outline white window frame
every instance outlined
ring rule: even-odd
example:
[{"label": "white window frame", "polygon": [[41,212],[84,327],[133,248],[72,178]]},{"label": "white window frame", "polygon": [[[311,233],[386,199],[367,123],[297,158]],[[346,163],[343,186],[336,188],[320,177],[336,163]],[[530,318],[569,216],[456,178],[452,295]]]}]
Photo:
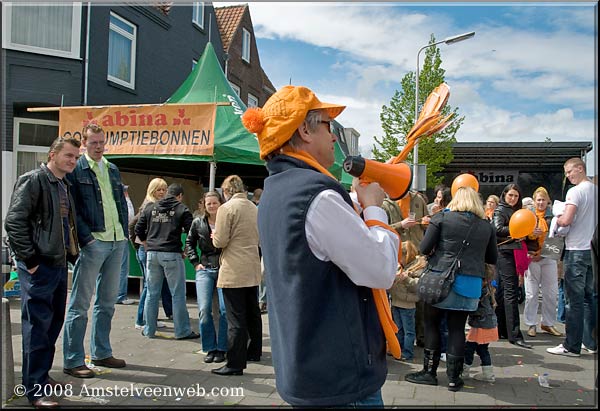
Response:
[{"label": "white window frame", "polygon": [[249,31],[244,28],[242,28],[242,59],[250,64],[251,44],[251,35]]},{"label": "white window frame", "polygon": [[29,124],[50,125],[59,127],[59,121],[46,120],[31,118],[14,117],[13,122],[13,140],[14,144],[13,155],[13,160],[12,181],[16,183],[18,163],[17,165],[18,153],[23,152],[48,153],[50,146],[24,145],[20,144],[20,130],[21,124]]},{"label": "white window frame", "polygon": [[[71,51],[65,51],[13,43],[11,38],[12,14],[12,2],[7,3],[2,3],[2,47],[6,49],[10,49],[39,54],[75,59],[81,60],[80,52],[82,9],[82,4],[78,2],[72,4],[73,11],[71,33]],[[27,3],[15,3],[21,6],[27,6]],[[36,3],[29,6],[34,8]],[[51,6],[51,3],[46,4]]]},{"label": "white window frame", "polygon": [[[192,22],[199,27],[199,28],[204,29],[204,7],[205,3],[203,2],[194,2],[193,5],[193,9]],[[201,13],[201,19],[198,19],[198,17]]]},{"label": "white window frame", "polygon": [[[259,105],[259,100],[257,97],[250,93],[248,93],[248,96],[247,107],[258,107]],[[254,99],[255,104],[253,105],[250,104],[252,98],[253,101]]]},{"label": "white window frame", "polygon": [[230,81],[229,82],[232,88],[237,95],[239,97],[240,97],[241,91],[240,87],[234,83]]},{"label": "white window frame", "polygon": [[[109,16],[116,18],[127,25],[131,26],[133,29],[133,34],[128,33],[117,26],[113,26],[110,22],[110,17],[109,19],[109,32],[114,31],[132,41],[131,54],[131,65],[130,72],[131,74],[129,82],[123,80],[116,77],[114,77],[107,73],[108,80],[131,89],[135,89],[136,67],[136,54],[137,32],[137,26],[115,13],[111,11]],[[110,59],[110,56],[107,57],[107,66]]]}]

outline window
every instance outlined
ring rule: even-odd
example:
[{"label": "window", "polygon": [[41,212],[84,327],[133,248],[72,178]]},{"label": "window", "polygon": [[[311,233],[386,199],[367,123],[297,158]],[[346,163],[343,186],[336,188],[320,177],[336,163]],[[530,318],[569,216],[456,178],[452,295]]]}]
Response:
[{"label": "window", "polygon": [[249,63],[250,61],[250,51],[251,37],[250,32],[243,28],[242,50],[242,59]]},{"label": "window", "polygon": [[202,29],[204,29],[204,2],[196,2],[194,3],[193,4],[193,17],[192,19],[193,23],[200,27]]},{"label": "window", "polygon": [[230,84],[232,88],[239,98],[241,92],[240,87],[235,84],[231,82],[230,83]]},{"label": "window", "polygon": [[47,154],[50,146],[58,135],[58,122],[54,121],[14,117],[14,140],[16,144],[14,152],[16,157],[14,164],[16,164],[16,177],[36,168],[43,162],[47,162]]},{"label": "window", "polygon": [[109,35],[108,74],[108,80],[132,89],[135,89],[135,63],[136,43],[137,27],[115,14],[111,12],[110,16]]},{"label": "window", "polygon": [[28,52],[76,59],[80,59],[81,19],[81,3],[48,5],[7,3],[2,3],[2,30],[3,48],[13,49]]},{"label": "window", "polygon": [[198,62],[197,60],[193,59],[192,62],[192,71],[194,70]]},{"label": "window", "polygon": [[247,106],[250,107],[258,107],[259,103],[259,102],[258,98],[253,95],[249,93],[248,94],[248,102]]}]

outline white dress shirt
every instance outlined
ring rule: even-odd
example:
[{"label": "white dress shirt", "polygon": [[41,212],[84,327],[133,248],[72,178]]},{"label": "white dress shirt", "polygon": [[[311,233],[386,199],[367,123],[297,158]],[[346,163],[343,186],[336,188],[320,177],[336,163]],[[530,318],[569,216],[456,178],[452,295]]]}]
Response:
[{"label": "white dress shirt", "polygon": [[[316,257],[322,261],[331,261],[341,269],[355,285],[388,290],[391,286],[397,272],[399,239],[395,234],[384,228],[376,226],[368,227],[352,207],[345,202],[341,195],[333,190],[325,190],[318,194],[311,204],[307,213],[305,227],[309,247]],[[381,207],[370,206],[363,210],[364,220],[377,220],[387,224],[387,215]]]}]

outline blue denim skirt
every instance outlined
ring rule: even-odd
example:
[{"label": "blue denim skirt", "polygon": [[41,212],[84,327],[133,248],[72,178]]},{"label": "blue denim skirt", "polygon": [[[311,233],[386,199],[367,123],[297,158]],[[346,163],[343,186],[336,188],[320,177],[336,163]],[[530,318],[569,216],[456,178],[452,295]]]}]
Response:
[{"label": "blue denim skirt", "polygon": [[453,287],[450,292],[446,298],[442,301],[432,306],[441,309],[463,311],[474,311],[478,308],[479,298],[471,298],[460,295],[455,292]]}]

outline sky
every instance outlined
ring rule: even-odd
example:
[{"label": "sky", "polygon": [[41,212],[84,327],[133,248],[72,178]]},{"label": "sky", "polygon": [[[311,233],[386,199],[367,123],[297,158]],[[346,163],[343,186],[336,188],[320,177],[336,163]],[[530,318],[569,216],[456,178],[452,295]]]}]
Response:
[{"label": "sky", "polygon": [[[437,41],[471,31],[477,32],[473,38],[451,45],[439,44],[446,83],[450,86],[449,105],[466,118],[456,136],[458,142],[542,142],[548,139],[554,142],[576,141],[597,143],[597,95],[596,90],[597,2],[522,2],[518,3],[466,2],[423,3],[387,2],[302,3],[250,2],[249,6],[262,66],[276,89],[291,83],[311,88],[322,101],[345,104],[347,108],[337,119],[343,126],[355,128],[361,135],[359,143],[363,155],[369,156],[374,142],[373,136],[383,136],[379,117],[382,106],[388,104],[406,73],[415,71],[417,54],[421,47],[427,45],[432,33]],[[595,174],[595,149],[588,156],[588,175]],[[240,3],[214,2],[215,7]],[[420,55],[420,70],[425,56],[424,50]]]}]

